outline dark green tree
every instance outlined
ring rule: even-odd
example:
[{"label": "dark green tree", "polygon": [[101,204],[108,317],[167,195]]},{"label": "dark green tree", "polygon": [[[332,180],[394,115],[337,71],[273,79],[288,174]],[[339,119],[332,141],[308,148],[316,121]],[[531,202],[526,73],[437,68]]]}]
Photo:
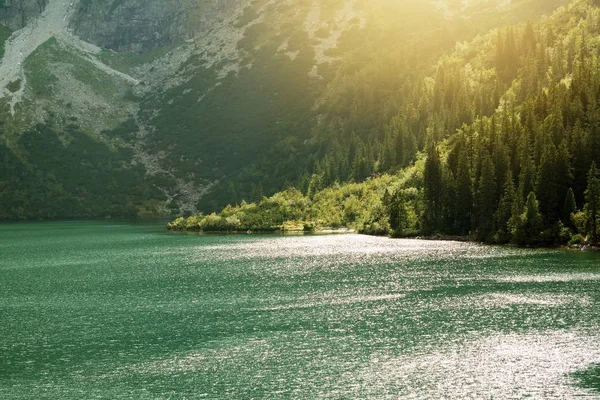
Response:
[{"label": "dark green tree", "polygon": [[495,222],[494,217],[497,207],[496,179],[495,175],[494,166],[490,155],[486,153],[482,160],[481,173],[478,188],[476,201],[477,227],[477,236],[478,240],[485,241],[489,240],[493,234]]},{"label": "dark green tree", "polygon": [[406,206],[406,198],[402,189],[397,189],[391,197],[388,206],[389,220],[392,236],[397,237],[401,237],[405,235],[408,224],[408,214]]},{"label": "dark green tree", "polygon": [[561,211],[561,220],[564,225],[569,227],[573,227],[571,215],[577,211],[577,207],[575,197],[573,190],[569,188],[566,195]]},{"label": "dark green tree", "polygon": [[512,173],[509,171],[506,176],[503,190],[498,209],[496,213],[498,233],[498,241],[502,242],[506,242],[510,240],[510,233],[509,222],[512,215],[513,204],[516,200],[516,191],[512,177]]},{"label": "dark green tree", "polygon": [[588,173],[588,183],[585,195],[586,204],[584,210],[586,217],[587,224],[591,239],[592,244],[598,244],[598,219],[600,208],[600,173],[594,161]]},{"label": "dark green tree", "polygon": [[456,211],[456,218],[455,222],[457,232],[464,235],[470,232],[473,210],[473,195],[472,182],[469,167],[469,162],[467,158],[467,152],[464,151],[459,154],[456,181],[456,202],[453,206]]},{"label": "dark green tree", "polygon": [[523,245],[532,245],[540,242],[540,235],[542,228],[542,216],[539,210],[539,205],[534,192],[530,192],[525,203],[525,210],[516,223],[513,233],[513,240],[516,244]]},{"label": "dark green tree", "polygon": [[536,184],[536,196],[539,202],[540,210],[548,223],[552,223],[556,220],[560,205],[560,195],[557,191],[556,178],[556,164],[557,152],[553,143],[545,146],[541,159]]},{"label": "dark green tree", "polygon": [[443,182],[442,175],[442,167],[438,151],[433,141],[430,141],[427,151],[427,157],[424,170],[424,178],[425,214],[423,224],[424,232],[428,234],[434,233],[439,229],[442,215]]}]

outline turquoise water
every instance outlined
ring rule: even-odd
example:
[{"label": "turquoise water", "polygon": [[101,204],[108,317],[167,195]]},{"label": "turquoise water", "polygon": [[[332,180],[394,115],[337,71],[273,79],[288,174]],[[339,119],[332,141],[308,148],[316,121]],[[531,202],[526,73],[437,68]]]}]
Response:
[{"label": "turquoise water", "polygon": [[47,399],[324,398],[558,398],[600,398],[600,254],[548,250],[526,250],[458,243],[394,240],[355,235],[311,236],[195,235],[165,232],[162,226],[111,222],[0,224],[0,399]]}]

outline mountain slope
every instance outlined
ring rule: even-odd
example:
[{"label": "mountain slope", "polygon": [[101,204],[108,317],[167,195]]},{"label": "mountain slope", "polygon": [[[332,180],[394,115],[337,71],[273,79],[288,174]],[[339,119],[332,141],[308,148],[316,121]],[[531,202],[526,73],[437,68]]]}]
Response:
[{"label": "mountain slope", "polygon": [[[16,30],[5,44],[6,53],[0,66],[3,97],[0,101],[1,138],[4,170],[27,172],[26,178],[16,180],[13,173],[2,173],[3,200],[0,204],[0,218],[39,218],[176,213],[192,213],[211,210],[243,198],[257,199],[289,185],[318,188],[336,181],[356,180],[410,162],[433,123],[412,100],[424,89],[423,78],[433,72],[439,57],[452,51],[458,41],[467,40],[494,27],[538,16],[564,2],[535,0],[503,2],[428,2],[412,0],[374,2],[358,0],[312,1],[221,1],[199,2],[187,0],[152,1],[130,0],[107,1],[21,0],[22,8],[6,2],[0,6],[0,22]],[[412,147],[400,160],[383,157],[387,125],[411,131],[407,138]],[[24,206],[23,197],[45,197],[54,207]],[[79,179],[62,169],[61,162],[87,178]],[[51,156],[38,152],[46,144]],[[454,125],[445,123],[441,130],[452,130]],[[78,208],[67,204],[86,203]]]},{"label": "mountain slope", "polygon": [[[369,233],[398,235],[438,234],[466,236],[482,241],[497,243],[511,242],[522,245],[595,244],[599,243],[600,211],[600,106],[600,8],[594,1],[574,1],[537,23],[520,24],[492,32],[456,47],[455,51],[441,58],[432,76],[425,78],[412,100],[418,99],[419,113],[427,118],[425,151],[416,155],[416,162],[392,175],[382,175],[359,184],[336,185],[317,191],[311,186],[305,194],[288,190],[254,204],[243,203],[236,207],[227,207],[218,215],[177,220],[170,226],[175,229],[233,230],[276,229],[290,227],[347,226]],[[411,134],[411,113],[400,113],[386,129],[377,162],[395,168],[406,152],[406,137]],[[337,162],[330,162],[314,175],[321,180],[344,173]],[[360,162],[349,166],[351,173],[363,167]],[[337,147],[347,156],[343,142]]]}]

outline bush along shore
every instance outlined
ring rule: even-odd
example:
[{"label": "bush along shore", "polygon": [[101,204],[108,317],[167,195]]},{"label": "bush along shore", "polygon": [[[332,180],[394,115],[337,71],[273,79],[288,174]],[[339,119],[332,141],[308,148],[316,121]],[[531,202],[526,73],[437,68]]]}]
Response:
[{"label": "bush along shore", "polygon": [[[508,199],[515,197],[510,182],[506,184],[505,193],[497,211],[489,214],[489,222],[478,228],[472,229],[484,215],[475,211],[445,229],[431,229],[431,204],[425,182],[431,162],[425,154],[421,154],[413,166],[402,170],[393,175],[383,175],[358,183],[339,184],[311,193],[304,193],[296,189],[288,189],[254,203],[243,202],[235,206],[228,206],[218,213],[201,216],[180,217],[168,224],[168,229],[176,231],[220,232],[353,232],[398,238],[409,237],[424,239],[471,241],[493,244],[512,244],[525,247],[565,247],[575,249],[593,250],[597,248],[597,226],[600,219],[597,208],[600,204],[600,173],[593,165],[588,177],[589,183],[586,193],[588,201],[581,211],[569,195],[563,207],[564,220],[548,223],[541,212],[535,193],[531,192],[523,203]],[[445,220],[442,211],[441,224]],[[469,229],[465,233],[463,225]]]},{"label": "bush along shore", "polygon": [[[230,233],[241,232],[291,232],[330,233],[351,233],[356,232],[382,235],[387,234],[389,228],[385,219],[385,211],[379,194],[382,184],[381,179],[371,181],[371,185],[365,183],[348,185],[319,192],[312,198],[295,189],[289,189],[255,203],[243,202],[236,206],[228,206],[220,212],[202,216],[181,217],[168,224],[167,229],[177,231],[193,231]],[[373,220],[373,209],[379,209],[381,217]],[[370,204],[370,208],[366,208],[365,204]]]}]

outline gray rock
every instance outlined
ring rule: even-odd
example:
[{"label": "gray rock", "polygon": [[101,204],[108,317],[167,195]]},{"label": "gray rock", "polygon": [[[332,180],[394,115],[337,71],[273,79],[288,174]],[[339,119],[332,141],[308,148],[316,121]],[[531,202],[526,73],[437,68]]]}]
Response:
[{"label": "gray rock", "polygon": [[12,30],[17,30],[23,28],[29,22],[43,11],[49,0],[0,0],[0,22]]},{"label": "gray rock", "polygon": [[164,45],[168,45],[190,39],[203,31],[207,25],[224,17],[235,7],[242,3],[242,0],[208,0],[204,1],[190,0],[82,0],[71,22],[71,26],[75,34],[84,40],[106,48],[121,52],[143,53]]}]

